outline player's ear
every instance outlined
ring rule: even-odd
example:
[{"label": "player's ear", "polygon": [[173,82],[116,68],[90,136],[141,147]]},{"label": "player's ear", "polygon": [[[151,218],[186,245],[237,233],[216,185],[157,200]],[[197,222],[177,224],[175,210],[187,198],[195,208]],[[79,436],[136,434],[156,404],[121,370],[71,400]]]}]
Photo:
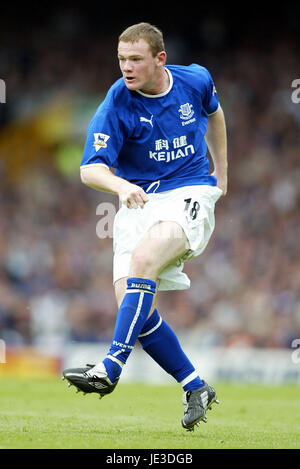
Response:
[{"label": "player's ear", "polygon": [[156,57],[157,61],[157,65],[160,66],[164,66],[166,62],[167,56],[166,52],[164,51],[162,51],[158,53]]}]

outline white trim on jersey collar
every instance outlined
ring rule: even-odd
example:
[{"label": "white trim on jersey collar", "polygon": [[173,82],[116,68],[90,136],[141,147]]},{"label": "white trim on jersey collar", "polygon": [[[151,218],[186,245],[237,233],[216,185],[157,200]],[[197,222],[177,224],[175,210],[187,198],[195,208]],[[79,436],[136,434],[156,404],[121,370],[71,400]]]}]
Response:
[{"label": "white trim on jersey collar", "polygon": [[154,94],[147,94],[137,89],[135,91],[142,95],[142,96],[150,98],[158,98],[164,96],[169,93],[173,85],[173,78],[171,73],[169,69],[167,67],[166,70],[169,76],[169,85],[166,91],[162,92],[163,93],[152,95]]}]

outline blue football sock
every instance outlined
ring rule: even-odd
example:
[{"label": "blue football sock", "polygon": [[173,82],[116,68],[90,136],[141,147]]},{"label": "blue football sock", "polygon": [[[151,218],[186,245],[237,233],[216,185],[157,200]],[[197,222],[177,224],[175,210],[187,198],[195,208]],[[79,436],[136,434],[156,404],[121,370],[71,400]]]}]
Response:
[{"label": "blue football sock", "polygon": [[176,335],[170,327],[160,316],[156,309],[147,320],[144,325],[139,336],[139,340],[143,348],[165,371],[173,376],[182,386],[185,391],[190,390],[197,389],[203,386],[204,382],[200,379],[193,365],[183,351]]},{"label": "blue football sock", "polygon": [[126,362],[135,344],[139,334],[150,312],[156,288],[156,282],[150,279],[136,278],[127,278],[127,290],[118,312],[112,343],[106,358],[103,360],[109,379],[113,382],[118,378],[122,370],[122,367]]}]

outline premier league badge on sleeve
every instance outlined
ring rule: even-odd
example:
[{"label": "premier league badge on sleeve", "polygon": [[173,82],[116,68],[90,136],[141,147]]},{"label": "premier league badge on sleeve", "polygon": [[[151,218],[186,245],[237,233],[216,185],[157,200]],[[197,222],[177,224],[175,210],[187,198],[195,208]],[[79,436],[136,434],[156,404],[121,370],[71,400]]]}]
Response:
[{"label": "premier league badge on sleeve", "polygon": [[101,148],[106,148],[107,146],[107,141],[110,137],[111,136],[101,133],[94,133],[94,141],[93,145],[95,148],[96,152]]}]

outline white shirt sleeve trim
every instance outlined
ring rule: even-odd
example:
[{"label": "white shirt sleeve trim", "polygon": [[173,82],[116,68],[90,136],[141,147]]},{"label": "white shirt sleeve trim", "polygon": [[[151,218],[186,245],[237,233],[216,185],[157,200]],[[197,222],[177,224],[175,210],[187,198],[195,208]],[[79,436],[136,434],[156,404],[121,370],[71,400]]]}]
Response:
[{"label": "white shirt sleeve trim", "polygon": [[102,163],[92,163],[90,164],[81,165],[80,168],[80,169],[82,168],[93,167],[100,166],[104,166],[108,168],[109,170],[109,168],[106,164]]},{"label": "white shirt sleeve trim", "polygon": [[208,116],[212,116],[214,114],[218,111],[220,107],[220,103],[218,103],[218,106],[216,110],[212,113],[208,114]]}]

